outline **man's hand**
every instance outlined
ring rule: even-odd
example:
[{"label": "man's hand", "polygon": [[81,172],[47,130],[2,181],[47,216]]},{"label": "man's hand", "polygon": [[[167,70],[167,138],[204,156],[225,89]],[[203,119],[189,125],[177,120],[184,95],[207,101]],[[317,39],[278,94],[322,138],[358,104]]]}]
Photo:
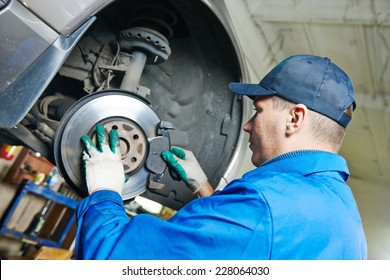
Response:
[{"label": "man's hand", "polygon": [[192,152],[182,149],[176,147],[172,147],[170,151],[162,151],[161,155],[164,161],[167,163],[171,177],[175,180],[183,180],[189,188],[194,193],[198,193],[201,188],[206,184],[209,186],[207,177],[196,159]]},{"label": "man's hand", "polygon": [[110,131],[110,143],[108,143],[108,138],[103,125],[99,124],[96,127],[97,145],[96,147],[87,135],[83,135],[81,139],[84,145],[83,159],[86,179],[89,194],[90,194],[98,190],[112,190],[121,194],[124,186],[125,181],[123,164],[122,164],[121,159],[118,132],[114,129]]}]

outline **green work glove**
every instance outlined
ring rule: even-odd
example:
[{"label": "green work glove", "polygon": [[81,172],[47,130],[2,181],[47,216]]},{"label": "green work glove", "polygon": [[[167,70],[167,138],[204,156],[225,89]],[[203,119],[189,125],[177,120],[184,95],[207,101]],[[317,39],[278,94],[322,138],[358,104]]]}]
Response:
[{"label": "green work glove", "polygon": [[118,132],[114,129],[110,131],[110,143],[108,143],[108,138],[103,125],[99,124],[96,127],[97,147],[86,134],[80,138],[84,145],[83,158],[87,186],[89,194],[90,194],[98,190],[112,190],[121,194],[125,183],[125,178],[123,165],[121,159]]},{"label": "green work glove", "polygon": [[172,147],[170,151],[162,151],[161,155],[163,159],[167,164],[171,177],[175,180],[183,180],[191,191],[193,191],[193,193],[197,193],[200,189],[208,180],[205,174],[192,152],[182,149],[176,147]]}]

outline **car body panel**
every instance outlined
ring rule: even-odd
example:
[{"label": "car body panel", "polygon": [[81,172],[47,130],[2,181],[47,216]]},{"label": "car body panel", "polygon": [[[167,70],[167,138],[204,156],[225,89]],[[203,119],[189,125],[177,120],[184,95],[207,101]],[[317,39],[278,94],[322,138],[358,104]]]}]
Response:
[{"label": "car body panel", "polygon": [[103,8],[115,1],[116,0],[52,0],[48,1],[44,0],[22,0],[21,3],[34,14],[38,14],[41,20],[45,22],[49,26],[58,33],[63,35],[66,37],[70,35],[90,18]]},{"label": "car body panel", "polygon": [[1,53],[0,54],[0,128],[11,128],[18,124],[31,108],[38,99],[63,63],[77,42],[92,23],[94,18],[90,19],[75,31],[72,35],[67,37],[56,32],[17,1],[10,1],[0,12],[0,33],[2,37],[0,44]]}]

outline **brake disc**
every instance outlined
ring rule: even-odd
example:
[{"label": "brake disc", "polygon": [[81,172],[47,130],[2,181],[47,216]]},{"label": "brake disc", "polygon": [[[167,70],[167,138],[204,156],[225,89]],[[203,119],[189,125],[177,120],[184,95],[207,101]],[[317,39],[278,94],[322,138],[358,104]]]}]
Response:
[{"label": "brake disc", "polygon": [[148,140],[156,136],[157,132],[157,128],[161,120],[149,105],[147,101],[140,97],[124,91],[113,90],[92,94],[81,99],[70,108],[62,119],[55,136],[54,143],[54,154],[56,164],[60,173],[66,181],[80,196],[84,197],[88,195],[88,192],[83,174],[82,158],[81,158],[83,146],[80,140],[83,135],[88,135],[95,143],[95,128],[97,123],[101,123],[105,128],[107,133],[112,129],[117,129],[119,135],[122,161],[125,172],[128,176],[128,180],[125,183],[122,195],[123,200],[130,199],[144,192],[146,189],[150,173],[145,166],[148,154]]}]

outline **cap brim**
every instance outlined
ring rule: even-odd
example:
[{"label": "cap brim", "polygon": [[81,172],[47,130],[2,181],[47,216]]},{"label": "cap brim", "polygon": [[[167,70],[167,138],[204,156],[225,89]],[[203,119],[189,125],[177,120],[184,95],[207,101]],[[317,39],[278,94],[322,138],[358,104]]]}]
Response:
[{"label": "cap brim", "polygon": [[229,88],[232,92],[236,94],[245,95],[253,99],[256,96],[274,95],[276,93],[266,88],[265,88],[259,84],[255,84],[235,83],[233,82],[229,84]]}]

